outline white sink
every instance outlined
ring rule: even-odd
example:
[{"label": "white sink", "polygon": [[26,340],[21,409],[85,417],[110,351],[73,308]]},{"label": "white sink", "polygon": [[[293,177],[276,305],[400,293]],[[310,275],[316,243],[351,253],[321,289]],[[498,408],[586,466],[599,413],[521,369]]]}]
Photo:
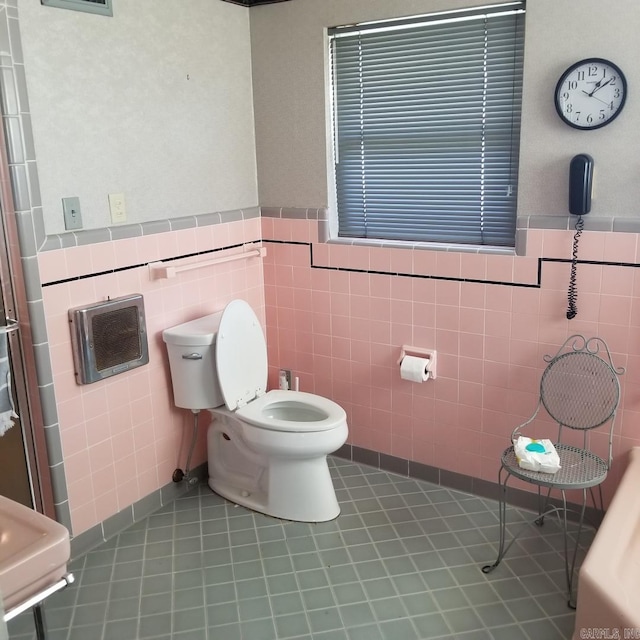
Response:
[{"label": "white sink", "polygon": [[10,610],[62,578],[66,573],[66,565],[70,557],[69,532],[65,527],[51,519],[25,506],[0,495],[0,590],[6,612]]}]

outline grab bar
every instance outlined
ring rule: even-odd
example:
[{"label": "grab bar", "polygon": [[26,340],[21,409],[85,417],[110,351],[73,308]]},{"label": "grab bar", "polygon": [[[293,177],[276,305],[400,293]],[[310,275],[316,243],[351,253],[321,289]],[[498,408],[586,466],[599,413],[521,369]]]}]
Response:
[{"label": "grab bar", "polygon": [[55,583],[43,589],[19,605],[4,613],[4,621],[7,622],[11,620],[28,609],[38,605],[51,595],[73,583],[75,580],[73,573],[68,573]]},{"label": "grab bar", "polygon": [[6,325],[0,325],[0,334],[4,333],[8,333],[19,330],[19,324],[17,320],[6,317]]},{"label": "grab bar", "polygon": [[265,257],[267,248],[261,247],[256,249],[244,252],[234,254],[226,255],[222,257],[179,265],[167,265],[160,262],[150,263],[148,265],[150,273],[151,279],[172,278],[179,273],[187,271],[217,265],[246,258],[259,257]]}]

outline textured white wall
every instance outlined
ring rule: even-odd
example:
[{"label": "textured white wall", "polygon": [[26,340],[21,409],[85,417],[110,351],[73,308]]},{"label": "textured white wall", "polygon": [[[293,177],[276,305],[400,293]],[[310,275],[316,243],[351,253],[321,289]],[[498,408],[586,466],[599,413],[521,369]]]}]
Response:
[{"label": "textured white wall", "polygon": [[[592,205],[592,216],[637,217],[640,200],[640,90],[640,68],[637,63],[640,50],[638,35],[640,31],[640,3],[636,0],[618,0],[606,2],[599,0],[530,0],[527,5],[528,12],[525,46],[525,65],[519,208],[520,215],[564,214],[568,211],[567,196],[568,170],[570,159],[579,152],[593,155],[595,167],[594,199]],[[588,57],[606,58],[617,64],[625,74],[629,87],[628,98],[623,111],[613,123],[595,131],[578,131],[564,124],[556,114],[553,99],[556,82],[569,65]]]},{"label": "textured white wall", "polygon": [[[596,169],[596,191],[592,211],[594,216],[635,216],[640,202],[640,76],[638,34],[640,30],[640,3],[636,0],[579,0],[531,0],[527,3],[524,92],[519,199],[519,215],[568,215],[567,194],[568,167],[571,156],[585,151],[594,157]],[[325,99],[325,28],[334,25],[485,4],[471,0],[297,0],[251,9],[251,28],[259,194],[262,206],[322,207],[328,204],[326,159],[327,139]],[[616,121],[598,131],[576,131],[561,122],[554,110],[553,95],[557,79],[571,63],[589,56],[608,58],[619,65],[627,76],[630,94],[625,109]]]},{"label": "textured white wall", "polygon": [[47,234],[64,231],[61,197],[80,196],[84,228],[109,227],[108,193],[125,193],[129,223],[257,206],[256,171],[248,9],[217,0],[115,0],[113,18],[42,6],[38,0],[18,0],[28,90]]}]

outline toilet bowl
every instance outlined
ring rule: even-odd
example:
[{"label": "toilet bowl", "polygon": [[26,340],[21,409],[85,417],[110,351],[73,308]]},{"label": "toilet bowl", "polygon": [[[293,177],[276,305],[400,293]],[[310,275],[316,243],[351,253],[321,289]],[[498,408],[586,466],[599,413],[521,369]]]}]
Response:
[{"label": "toilet bowl", "polygon": [[327,455],[337,450],[347,440],[348,430],[345,410],[331,400],[314,394],[296,391],[266,390],[268,365],[265,339],[258,319],[249,305],[241,300],[233,300],[223,311],[165,330],[162,335],[168,349],[175,405],[193,410],[209,409],[213,418],[207,433],[209,485],[213,491],[237,504],[282,519],[310,522],[326,521],[337,517],[340,511],[327,462]]}]

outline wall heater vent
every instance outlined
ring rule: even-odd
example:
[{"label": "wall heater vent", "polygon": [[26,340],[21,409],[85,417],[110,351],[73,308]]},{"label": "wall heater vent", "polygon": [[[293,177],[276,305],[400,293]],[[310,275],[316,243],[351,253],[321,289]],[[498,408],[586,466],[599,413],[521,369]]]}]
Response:
[{"label": "wall heater vent", "polygon": [[79,384],[89,384],[148,363],[149,358],[143,299],[142,295],[136,294],[69,310],[69,315],[76,380]]},{"label": "wall heater vent", "polygon": [[112,0],[41,0],[41,4],[43,5],[97,14],[111,16],[113,15],[112,6]]}]

